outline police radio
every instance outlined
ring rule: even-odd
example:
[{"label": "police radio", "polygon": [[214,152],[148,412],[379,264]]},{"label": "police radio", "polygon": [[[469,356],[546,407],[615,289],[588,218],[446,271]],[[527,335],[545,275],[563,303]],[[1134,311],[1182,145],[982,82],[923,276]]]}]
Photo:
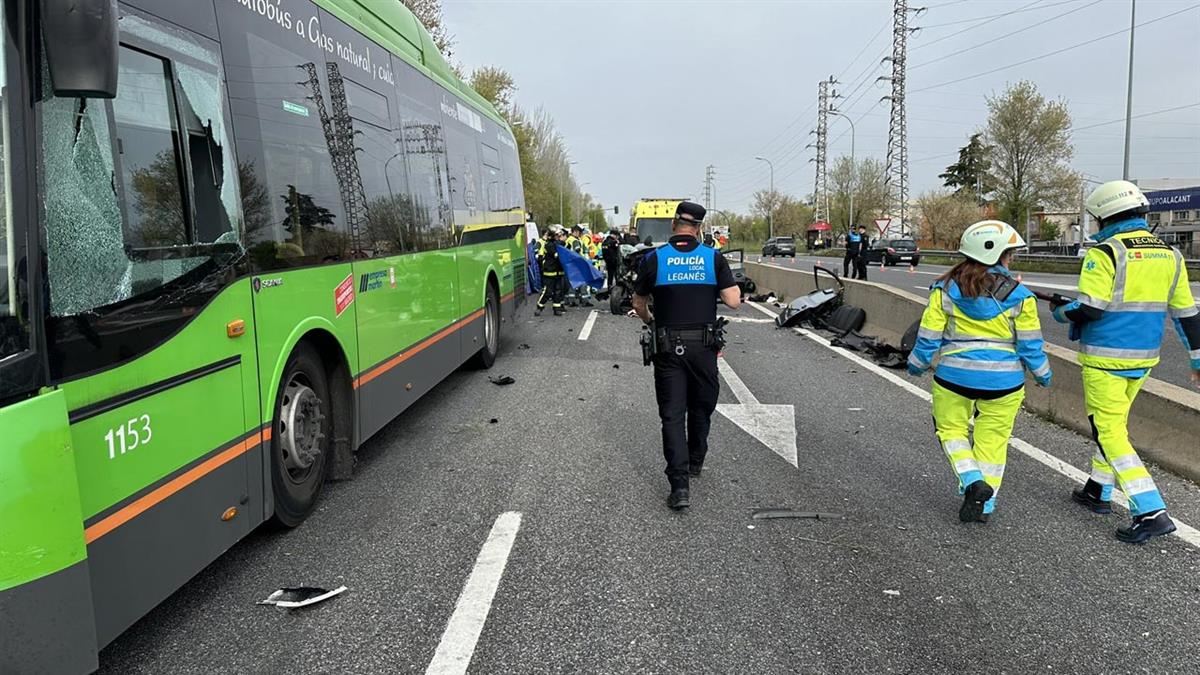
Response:
[{"label": "police radio", "polygon": [[652,358],[657,352],[657,332],[653,322],[642,325],[642,333],[639,341],[641,346],[644,366],[648,366],[652,365]]}]

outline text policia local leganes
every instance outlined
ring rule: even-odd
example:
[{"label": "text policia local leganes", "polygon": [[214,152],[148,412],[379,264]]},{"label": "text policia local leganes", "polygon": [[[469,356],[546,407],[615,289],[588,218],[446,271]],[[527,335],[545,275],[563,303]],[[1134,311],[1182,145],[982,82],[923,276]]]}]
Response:
[{"label": "text policia local leganes", "polygon": [[298,18],[288,9],[285,0],[235,0],[239,5],[276,24],[283,30],[293,32],[300,38],[305,38],[354,67],[362,70],[373,77],[394,86],[394,79],[388,59],[381,59],[382,63],[372,63],[370,48],[356,49],[352,42],[342,43],[321,32],[318,16],[313,14],[304,18]]}]

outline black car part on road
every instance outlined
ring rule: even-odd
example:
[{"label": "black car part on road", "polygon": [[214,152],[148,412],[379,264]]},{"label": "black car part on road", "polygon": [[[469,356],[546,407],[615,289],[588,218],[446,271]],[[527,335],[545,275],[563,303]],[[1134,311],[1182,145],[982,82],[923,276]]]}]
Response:
[{"label": "black car part on road", "polygon": [[[845,287],[842,281],[835,272],[826,268],[814,265],[813,272],[815,290],[792,301],[776,319],[776,327],[794,327],[805,321],[812,322],[817,319],[827,316],[842,305]],[[819,273],[824,273],[832,278],[837,288],[821,288],[821,278]]]}]

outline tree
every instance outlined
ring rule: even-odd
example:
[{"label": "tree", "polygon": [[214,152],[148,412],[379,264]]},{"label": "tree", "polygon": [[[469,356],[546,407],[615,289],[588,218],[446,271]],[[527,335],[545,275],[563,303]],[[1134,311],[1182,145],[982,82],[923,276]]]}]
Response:
[{"label": "tree", "polygon": [[409,9],[428,31],[436,47],[448,61],[451,56],[454,43],[454,36],[450,34],[445,24],[441,0],[402,0],[403,4]]},{"label": "tree", "polygon": [[502,68],[491,66],[476,68],[471,74],[469,80],[470,86],[490,103],[507,118],[512,104],[512,95],[516,90],[515,82],[510,74]]},{"label": "tree", "polygon": [[957,162],[947,167],[945,173],[939,174],[939,178],[943,179],[946,187],[955,188],[957,192],[976,196],[977,202],[982,205],[985,201],[984,196],[993,190],[988,173],[991,167],[987,156],[988,150],[981,139],[983,133],[975,133],[970,136],[969,142],[959,150],[959,158]]},{"label": "tree", "polygon": [[886,165],[881,160],[874,158],[857,159],[852,166],[849,156],[838,157],[829,173],[829,219],[834,233],[845,233],[849,225],[849,206],[851,191],[854,197],[854,215],[855,225],[862,224],[886,214],[890,198],[885,180],[886,176]]},{"label": "tree", "polygon": [[1074,152],[1070,136],[1071,119],[1065,102],[1046,100],[1032,83],[1023,81],[1010,86],[1002,95],[987,97],[989,116],[983,139],[991,165],[988,176],[994,186],[999,218],[1015,225],[1027,221],[1027,214],[1039,208],[1050,210],[1066,210],[1073,206],[1080,190],[1080,177],[1068,167]]},{"label": "tree", "polygon": [[186,243],[186,232],[183,207],[175,155],[172,150],[164,150],[157,154],[149,166],[135,168],[132,172],[130,182],[134,200],[135,226],[141,246],[170,246]]},{"label": "tree", "polygon": [[973,194],[960,191],[933,190],[925,193],[918,197],[915,208],[923,239],[927,244],[936,248],[953,250],[957,248],[962,232],[971,224],[979,220],[982,214]]}]

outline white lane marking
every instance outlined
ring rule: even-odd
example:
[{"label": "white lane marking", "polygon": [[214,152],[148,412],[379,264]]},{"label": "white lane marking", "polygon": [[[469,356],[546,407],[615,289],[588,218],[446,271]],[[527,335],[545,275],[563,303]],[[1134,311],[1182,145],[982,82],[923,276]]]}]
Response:
[{"label": "white lane marking", "polygon": [[731,323],[774,323],[773,319],[764,319],[745,317],[726,317]]},{"label": "white lane marking", "polygon": [[590,312],[578,336],[578,340],[586,341],[590,335],[598,315],[598,310],[590,310]]},{"label": "white lane marking", "polygon": [[465,585],[435,653],[426,671],[427,675],[461,675],[466,673],[485,623],[521,523],[522,514],[515,512],[504,512],[497,518],[478,556],[474,567]]},{"label": "white lane marking", "polygon": [[929,290],[929,288],[925,286],[917,285],[913,287],[919,290],[925,290],[925,291]]},{"label": "white lane marking", "polygon": [[760,403],[740,378],[729,365],[723,357],[718,359],[718,365],[720,373],[726,381],[739,403],[752,405]]},{"label": "white lane marking", "polygon": [[762,443],[794,467],[798,467],[798,454],[796,444],[795,407],[789,404],[761,404],[722,356],[718,361],[719,371],[738,400],[739,404],[718,404],[717,411]]},{"label": "white lane marking", "polygon": [[[795,332],[809,338],[917,396],[926,401],[931,401],[932,397],[930,393],[895,374],[844,349],[832,346],[829,341],[820,336],[799,328],[793,328]],[[1025,441],[1012,436],[1009,443],[1012,448],[1079,484],[1083,484],[1088,476],[1085,472]],[[1175,536],[1200,549],[1200,531],[1173,517],[1177,529]],[[1113,503],[1127,509],[1127,498],[1118,490],[1114,490]],[[767,314],[775,316],[770,310],[756,303],[749,301],[746,303]]]}]

